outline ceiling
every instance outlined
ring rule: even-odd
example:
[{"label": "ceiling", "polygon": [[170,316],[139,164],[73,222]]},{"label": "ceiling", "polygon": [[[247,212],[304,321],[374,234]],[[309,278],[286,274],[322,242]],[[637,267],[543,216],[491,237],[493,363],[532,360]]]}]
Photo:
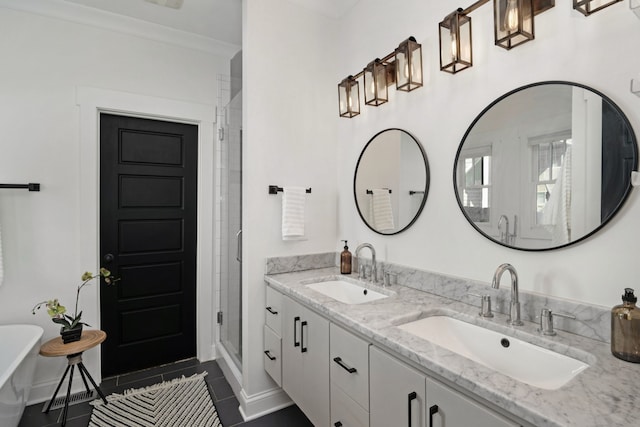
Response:
[{"label": "ceiling", "polygon": [[177,9],[162,6],[143,0],[65,0],[67,2],[102,10],[118,15],[122,15],[201,36],[237,46],[241,46],[242,0],[185,0],[181,8]]},{"label": "ceiling", "polygon": [[[162,6],[146,0],[65,0],[66,2],[133,18],[204,37],[228,44],[240,47],[242,43],[242,0],[185,0],[179,9]],[[330,17],[337,18],[341,16],[353,7],[360,0],[287,0],[301,6]],[[151,0],[163,4],[168,0]]]}]

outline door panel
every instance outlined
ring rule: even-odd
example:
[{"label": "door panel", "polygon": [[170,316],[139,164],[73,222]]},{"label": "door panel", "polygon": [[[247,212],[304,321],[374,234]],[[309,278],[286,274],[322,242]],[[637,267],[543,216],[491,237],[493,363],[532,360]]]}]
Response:
[{"label": "door panel", "polygon": [[[100,234],[102,263],[121,279],[116,286],[101,286],[101,328],[107,332],[107,339],[102,346],[102,376],[109,376],[196,356],[196,340],[195,292],[196,288],[197,126],[153,120],[102,114],[100,134]],[[111,263],[107,261],[107,254],[113,255]]]}]

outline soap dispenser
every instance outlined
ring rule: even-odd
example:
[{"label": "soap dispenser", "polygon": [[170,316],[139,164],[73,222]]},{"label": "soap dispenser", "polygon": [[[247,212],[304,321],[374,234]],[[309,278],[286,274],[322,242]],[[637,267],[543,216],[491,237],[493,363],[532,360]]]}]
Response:
[{"label": "soap dispenser", "polygon": [[637,297],[634,294],[634,290],[630,288],[625,288],[625,293],[622,297],[623,304],[613,307],[611,314],[611,350],[613,355],[620,359],[635,363],[640,363],[640,311],[636,306]]},{"label": "soap dispenser", "polygon": [[347,240],[343,240],[345,245],[344,244],[344,249],[341,253],[340,262],[340,270],[341,274],[351,274],[352,266],[352,255],[347,245]]}]

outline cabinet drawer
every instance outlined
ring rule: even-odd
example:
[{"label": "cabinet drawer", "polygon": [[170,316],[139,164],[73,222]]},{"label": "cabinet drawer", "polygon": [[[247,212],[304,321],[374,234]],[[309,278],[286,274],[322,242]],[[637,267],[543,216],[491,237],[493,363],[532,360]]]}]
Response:
[{"label": "cabinet drawer", "polygon": [[282,386],[282,379],[281,338],[273,332],[271,328],[265,325],[264,328],[264,366],[267,373],[271,376],[278,386]]},{"label": "cabinet drawer", "polygon": [[369,343],[331,323],[330,328],[330,352],[331,382],[348,395],[367,411],[369,410],[369,358],[368,353]]},{"label": "cabinet drawer", "polygon": [[268,286],[266,288],[265,322],[277,335],[282,336],[282,294]]},{"label": "cabinet drawer", "polygon": [[331,388],[331,427],[369,427],[369,413],[337,387],[334,384]]}]

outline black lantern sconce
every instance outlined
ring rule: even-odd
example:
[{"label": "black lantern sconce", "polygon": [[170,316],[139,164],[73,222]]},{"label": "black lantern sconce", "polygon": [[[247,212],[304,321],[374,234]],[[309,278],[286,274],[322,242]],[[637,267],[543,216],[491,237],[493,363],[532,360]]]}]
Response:
[{"label": "black lantern sconce", "polygon": [[573,8],[581,13],[586,16],[587,16],[609,6],[621,1],[623,0],[573,0]]},{"label": "black lantern sconce", "polygon": [[364,69],[357,74],[346,78],[338,84],[339,96],[339,117],[352,118],[360,113],[358,78],[363,77],[364,87],[365,105],[380,106],[388,101],[388,87],[394,83],[399,91],[412,91],[422,86],[423,82],[421,45],[411,36],[401,43],[398,48],[381,59],[376,59],[368,64]]},{"label": "black lantern sconce", "polygon": [[463,9],[460,8],[446,17],[439,25],[440,55],[440,70],[454,74],[472,66],[472,47],[471,18],[464,13]]}]

